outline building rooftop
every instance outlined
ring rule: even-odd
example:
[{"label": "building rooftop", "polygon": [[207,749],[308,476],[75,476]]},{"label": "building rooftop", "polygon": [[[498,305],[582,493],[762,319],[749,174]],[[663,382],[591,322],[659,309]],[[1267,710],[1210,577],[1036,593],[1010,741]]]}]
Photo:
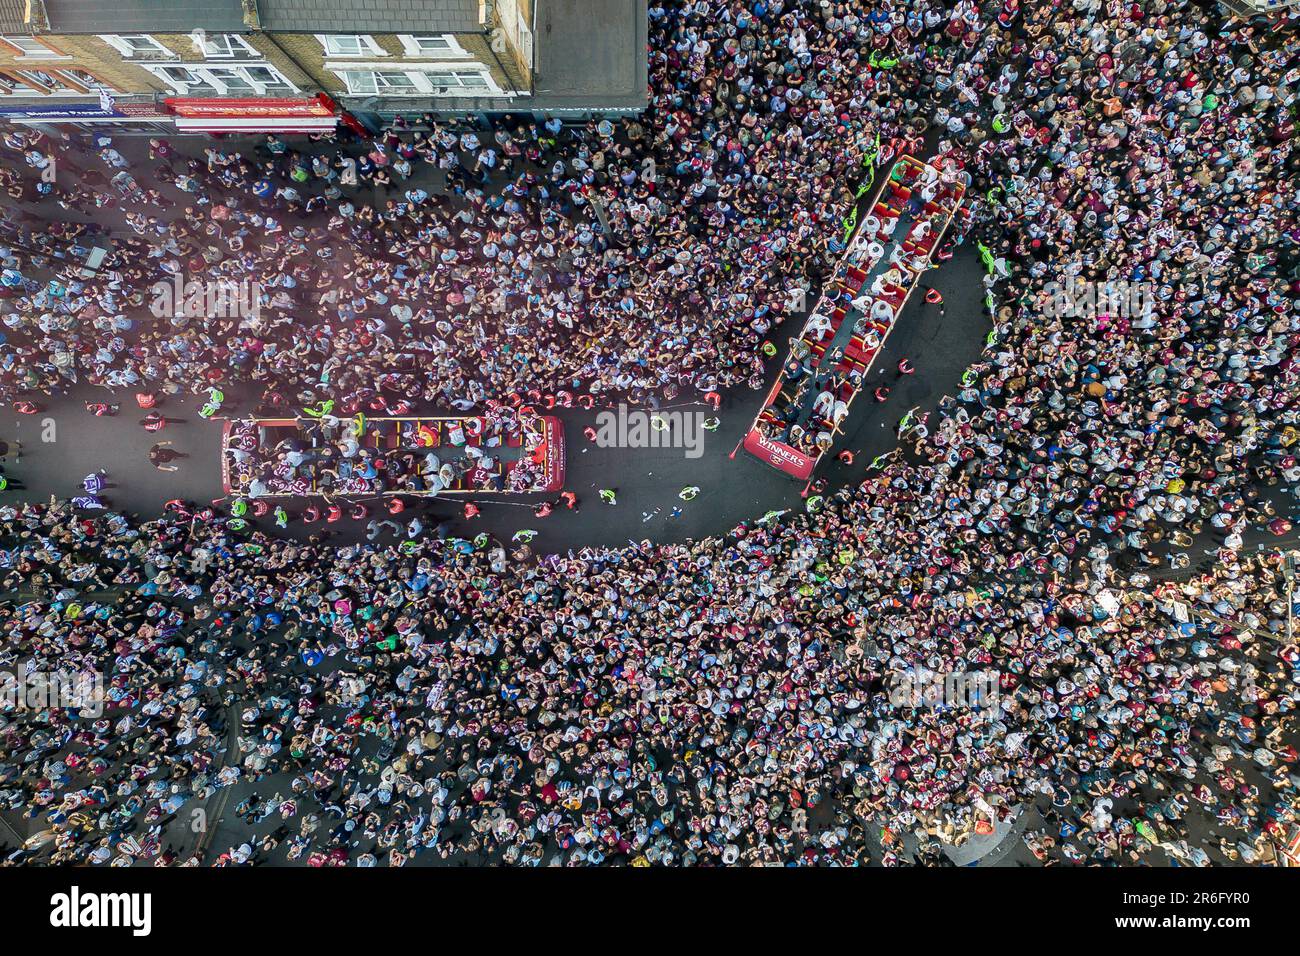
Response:
[{"label": "building rooftop", "polygon": [[[647,105],[648,31],[647,0],[546,0],[538,3],[535,23],[534,78],[532,94],[510,98],[486,96],[421,101],[415,109],[454,114],[484,111],[542,112],[570,118],[599,113],[622,115],[641,113]],[[355,108],[382,113],[412,113],[413,103],[400,97],[367,97]]]},{"label": "building rooftop", "polygon": [[[261,29],[272,32],[366,33],[444,33],[481,31],[478,0],[289,0],[257,0]],[[199,27],[212,32],[247,33],[240,0],[45,0],[52,33],[188,33]],[[0,25],[13,13],[19,26],[22,22],[22,0],[0,0]]]},{"label": "building rooftop", "polygon": [[535,28],[536,38],[534,108],[552,110],[639,111],[647,104],[648,23],[647,0],[547,0],[539,6]]},{"label": "building rooftop", "polygon": [[216,32],[246,32],[239,0],[44,0],[52,34],[121,33],[156,33],[187,34],[198,28]]},{"label": "building rooftop", "polygon": [[16,35],[28,32],[24,25],[24,5],[23,0],[0,0],[0,33],[4,33]]},{"label": "building rooftop", "polygon": [[440,33],[477,32],[482,29],[479,19],[479,0],[329,0],[257,0],[263,30],[278,32],[397,33]]}]

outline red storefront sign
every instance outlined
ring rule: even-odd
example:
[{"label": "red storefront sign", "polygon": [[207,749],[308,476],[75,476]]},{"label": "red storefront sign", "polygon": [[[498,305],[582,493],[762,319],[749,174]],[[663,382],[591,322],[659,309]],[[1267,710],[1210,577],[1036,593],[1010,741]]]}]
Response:
[{"label": "red storefront sign", "polygon": [[170,115],[155,103],[139,103],[135,104],[118,102],[114,104],[113,109],[126,117],[147,118],[166,118]]},{"label": "red storefront sign", "polygon": [[171,97],[164,101],[176,119],[178,130],[193,132],[264,131],[269,132],[306,132],[333,129],[339,119],[333,102],[320,96],[309,99],[212,98]]}]

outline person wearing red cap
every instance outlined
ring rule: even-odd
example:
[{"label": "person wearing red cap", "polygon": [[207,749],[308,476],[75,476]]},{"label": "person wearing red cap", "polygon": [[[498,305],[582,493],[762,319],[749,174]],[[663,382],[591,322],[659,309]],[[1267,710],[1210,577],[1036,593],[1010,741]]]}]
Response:
[{"label": "person wearing red cap", "polygon": [[464,507],[464,517],[467,519],[472,519],[480,515],[480,509],[472,502],[465,502]]}]

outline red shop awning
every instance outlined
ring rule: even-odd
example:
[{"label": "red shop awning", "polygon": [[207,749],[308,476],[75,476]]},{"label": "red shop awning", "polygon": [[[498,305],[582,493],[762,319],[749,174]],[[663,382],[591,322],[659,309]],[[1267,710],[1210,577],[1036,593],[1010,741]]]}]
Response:
[{"label": "red shop awning", "polygon": [[309,132],[333,129],[339,120],[333,102],[319,97],[307,99],[170,97],[164,101],[174,116],[178,130],[190,132],[229,132],[233,131],[268,132]]}]

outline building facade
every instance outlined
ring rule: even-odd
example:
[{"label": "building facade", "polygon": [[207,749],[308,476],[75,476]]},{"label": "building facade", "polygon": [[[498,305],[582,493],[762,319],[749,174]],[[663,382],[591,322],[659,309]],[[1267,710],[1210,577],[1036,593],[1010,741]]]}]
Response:
[{"label": "building facade", "polygon": [[[150,131],[171,125],[183,132],[263,128],[295,131],[325,128],[334,119],[361,117],[368,127],[396,113],[585,110],[588,104],[572,97],[538,95],[538,62],[547,58],[537,43],[538,6],[542,8],[548,35],[558,26],[570,30],[603,25],[608,31],[631,35],[629,64],[618,64],[606,97],[598,70],[591,75],[591,103],[602,112],[635,112],[644,106],[645,0],[370,0],[362,5],[335,0],[0,0],[0,118],[15,122],[99,124]],[[561,74],[582,68],[557,55],[553,71],[566,94],[574,84]]]}]

